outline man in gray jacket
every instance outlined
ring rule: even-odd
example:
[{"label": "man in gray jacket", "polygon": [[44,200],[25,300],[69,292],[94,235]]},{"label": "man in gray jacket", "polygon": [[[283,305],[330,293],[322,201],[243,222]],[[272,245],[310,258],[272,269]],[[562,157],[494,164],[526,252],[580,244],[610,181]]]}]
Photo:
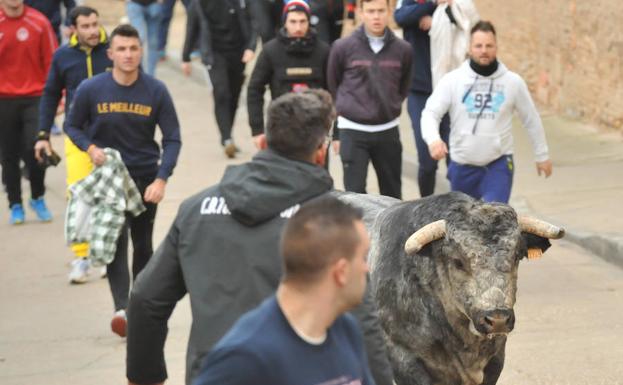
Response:
[{"label": "man in gray jacket", "polygon": [[[281,279],[281,262],[278,249],[280,232],[287,219],[297,211],[301,204],[328,193],[332,190],[333,180],[322,166],[327,149],[327,138],[334,115],[327,91],[311,90],[299,94],[289,93],[275,100],[268,110],[264,147],[249,163],[228,167],[220,183],[201,192],[183,202],[167,236],[137,280],[132,291],[128,313],[127,358],[127,376],[131,384],[148,384],[163,383],[167,375],[163,349],[167,332],[167,322],[177,302],[188,292],[190,298],[193,321],[187,353],[186,382],[190,383],[197,374],[203,358],[241,315],[258,305],[275,291]],[[392,376],[376,316],[368,295],[365,303],[356,312],[363,330],[371,368],[377,384],[392,385]]]}]

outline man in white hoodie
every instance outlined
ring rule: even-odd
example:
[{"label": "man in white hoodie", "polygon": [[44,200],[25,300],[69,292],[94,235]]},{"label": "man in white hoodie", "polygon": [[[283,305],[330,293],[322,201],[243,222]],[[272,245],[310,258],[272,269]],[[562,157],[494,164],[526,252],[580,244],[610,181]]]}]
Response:
[{"label": "man in white hoodie", "polygon": [[449,150],[439,136],[439,124],[445,113],[449,112],[451,123],[450,138],[451,160],[447,169],[452,191],[461,191],[477,199],[507,203],[510,197],[514,169],[513,160],[512,114],[516,110],[530,137],[534,150],[538,175],[549,177],[552,172],[545,135],[541,120],[524,81],[519,75],[509,70],[496,58],[497,46],[495,27],[489,21],[480,21],[471,29],[470,58],[457,69],[444,76],[428,100],[421,119],[422,135],[428,145],[432,159],[443,159]]}]

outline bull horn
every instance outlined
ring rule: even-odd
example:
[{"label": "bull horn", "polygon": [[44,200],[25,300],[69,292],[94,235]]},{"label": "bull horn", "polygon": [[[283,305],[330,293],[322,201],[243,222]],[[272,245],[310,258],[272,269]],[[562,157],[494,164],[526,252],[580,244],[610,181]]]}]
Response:
[{"label": "bull horn", "polygon": [[405,252],[409,255],[416,253],[429,243],[444,237],[446,233],[446,224],[445,220],[440,220],[433,222],[426,225],[415,232],[409,237],[405,243]]},{"label": "bull horn", "polygon": [[565,234],[565,230],[562,228],[541,220],[531,217],[526,216],[518,217],[518,221],[521,231],[533,234],[542,237],[550,239],[558,239],[562,238]]}]

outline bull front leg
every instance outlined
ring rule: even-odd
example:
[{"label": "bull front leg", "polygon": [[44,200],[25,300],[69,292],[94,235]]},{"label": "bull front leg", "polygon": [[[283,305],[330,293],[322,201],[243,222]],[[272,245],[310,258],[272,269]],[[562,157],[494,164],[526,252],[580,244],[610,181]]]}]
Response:
[{"label": "bull front leg", "polygon": [[395,345],[390,348],[390,360],[392,364],[392,368],[394,373],[394,380],[397,385],[437,385],[426,369],[426,367],[420,358],[414,356],[412,351],[405,350],[401,347]]},{"label": "bull front leg", "polygon": [[491,359],[487,364],[484,369],[484,377],[482,385],[495,385],[497,382],[504,366],[505,356],[505,348],[506,342],[505,340],[501,347],[495,355]]}]

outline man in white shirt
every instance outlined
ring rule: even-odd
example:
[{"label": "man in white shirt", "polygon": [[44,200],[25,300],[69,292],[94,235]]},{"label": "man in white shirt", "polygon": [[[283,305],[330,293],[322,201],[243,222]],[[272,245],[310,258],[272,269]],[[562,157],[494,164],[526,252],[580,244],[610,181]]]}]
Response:
[{"label": "man in white shirt", "polygon": [[513,157],[512,116],[516,109],[533,145],[538,173],[550,177],[553,165],[549,159],[548,148],[542,123],[524,80],[517,74],[509,70],[496,58],[497,48],[495,28],[490,22],[480,21],[471,30],[470,58],[457,69],[444,76],[427,102],[421,118],[422,135],[428,145],[431,156],[437,160],[442,159],[448,154],[448,148],[439,136],[439,123],[445,113],[449,111],[451,124],[450,137],[450,163],[447,169],[452,191],[461,191],[477,199],[507,203],[510,197],[514,170]]}]

